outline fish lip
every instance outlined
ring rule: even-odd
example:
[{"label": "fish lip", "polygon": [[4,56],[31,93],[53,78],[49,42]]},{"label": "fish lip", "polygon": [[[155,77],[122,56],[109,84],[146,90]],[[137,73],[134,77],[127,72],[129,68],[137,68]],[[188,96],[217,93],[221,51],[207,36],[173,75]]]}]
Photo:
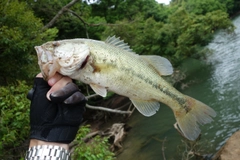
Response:
[{"label": "fish lip", "polygon": [[41,69],[41,73],[42,75],[44,80],[48,81],[50,79],[49,76],[46,75],[45,72],[44,73]]},{"label": "fish lip", "polygon": [[48,80],[50,79],[47,73],[44,72],[48,72],[43,70],[44,66],[49,64],[49,60],[47,64],[44,64],[44,62],[42,62],[41,57],[43,54],[46,54],[44,48],[41,46],[35,46],[34,48],[36,51],[38,58],[38,64],[41,71],[41,73],[43,77],[43,79],[47,81]]},{"label": "fish lip", "polygon": [[[74,50],[69,49],[68,47],[66,51],[63,49],[64,52],[70,51],[74,52],[68,56],[61,58],[62,54],[58,55],[58,51],[59,47],[56,51],[56,48],[51,48],[53,44],[55,46],[61,46],[60,42],[54,42],[54,44],[50,43],[51,44],[44,44],[40,46],[36,46],[34,47],[37,53],[38,59],[38,64],[44,79],[47,80],[49,79],[57,72],[66,76],[71,76],[75,71],[79,71],[79,69],[83,69],[87,65],[90,60],[90,51],[89,47],[85,44],[72,45],[72,46]],[[76,49],[80,49],[80,54],[78,50],[76,52]],[[66,61],[68,62],[63,62]]]}]

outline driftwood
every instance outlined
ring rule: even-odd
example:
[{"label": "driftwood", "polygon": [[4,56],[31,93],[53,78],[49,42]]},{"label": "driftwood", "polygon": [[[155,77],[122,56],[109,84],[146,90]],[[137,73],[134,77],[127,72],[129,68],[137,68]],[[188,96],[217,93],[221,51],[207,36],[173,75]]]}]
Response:
[{"label": "driftwood", "polygon": [[201,147],[199,145],[201,137],[201,133],[196,140],[192,141],[187,139],[182,132],[177,123],[177,121],[174,125],[174,127],[179,133],[183,138],[182,141],[184,143],[185,147],[185,151],[183,151],[182,155],[184,159],[188,160],[193,158],[194,156],[197,159],[203,159],[203,158],[208,155],[205,155],[201,154]]},{"label": "driftwood", "polygon": [[[83,141],[86,143],[88,142],[94,137],[98,135],[108,137],[109,141],[112,141],[112,144],[110,148],[113,151],[117,151],[122,149],[122,144],[121,144],[123,140],[127,133],[127,131],[131,128],[125,125],[127,124],[121,123],[116,123],[112,125],[111,128],[109,128],[104,131],[98,131],[92,132],[86,135],[82,140]],[[72,141],[69,146],[71,154],[73,151],[75,146],[76,146],[80,143],[77,141]]]},{"label": "driftwood", "polygon": [[127,124],[121,123],[116,123],[112,125],[111,128],[109,128],[104,131],[97,131],[90,133],[83,139],[85,142],[89,141],[89,140],[97,135],[104,136],[108,137],[111,142],[112,140],[111,150],[113,151],[117,150],[122,149],[122,147],[121,142],[122,142],[124,138],[127,133],[127,130],[130,128],[125,125]]},{"label": "driftwood", "polygon": [[103,133],[111,139],[113,139],[113,143],[111,147],[111,150],[114,151],[117,149],[122,149],[122,147],[121,143],[126,134],[125,129],[126,131],[125,127],[127,126],[123,123],[117,123],[113,124],[111,128],[106,130],[106,131]]}]

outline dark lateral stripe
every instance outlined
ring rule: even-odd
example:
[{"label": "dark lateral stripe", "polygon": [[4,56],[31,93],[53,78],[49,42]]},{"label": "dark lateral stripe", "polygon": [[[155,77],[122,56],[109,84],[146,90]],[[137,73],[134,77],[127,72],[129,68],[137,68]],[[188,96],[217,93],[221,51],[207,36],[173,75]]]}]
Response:
[{"label": "dark lateral stripe", "polygon": [[157,89],[159,89],[161,92],[177,101],[181,106],[184,106],[186,102],[187,101],[183,98],[178,97],[176,94],[174,94],[167,89],[168,88],[164,89],[165,88],[161,87],[161,85],[156,83],[150,79],[151,78],[145,76],[142,74],[138,73],[131,69],[129,68],[123,67],[120,69],[128,73],[126,75],[132,74],[134,76],[138,77],[138,78],[143,80],[154,88]]},{"label": "dark lateral stripe", "polygon": [[181,98],[179,97],[175,94],[173,94],[167,87],[166,89],[161,86],[161,85],[156,83],[151,79],[148,77],[144,76],[144,74],[136,72],[131,68],[128,68],[124,66],[119,66],[115,64],[111,63],[106,64],[107,63],[105,60],[105,64],[108,66],[114,68],[118,68],[122,71],[126,73],[126,75],[130,75],[138,77],[140,79],[141,79],[154,88],[159,90],[166,95],[170,97],[174,100],[178,102],[177,103],[184,108],[187,113],[189,109],[188,108],[186,105],[186,100],[185,98]]}]

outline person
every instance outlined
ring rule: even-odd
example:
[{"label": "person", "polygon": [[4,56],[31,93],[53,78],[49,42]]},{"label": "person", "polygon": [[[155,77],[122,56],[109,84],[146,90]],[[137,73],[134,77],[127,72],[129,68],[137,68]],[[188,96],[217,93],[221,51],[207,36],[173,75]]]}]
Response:
[{"label": "person", "polygon": [[42,160],[46,159],[70,160],[69,143],[73,141],[76,135],[82,120],[83,115],[85,111],[86,98],[80,91],[76,85],[72,81],[69,77],[65,77],[59,74],[55,74],[52,78],[47,81],[44,80],[41,73],[35,77],[34,82],[33,88],[28,92],[27,98],[31,100],[30,109],[30,142],[28,151],[26,153],[25,160],[30,160],[34,159]]}]

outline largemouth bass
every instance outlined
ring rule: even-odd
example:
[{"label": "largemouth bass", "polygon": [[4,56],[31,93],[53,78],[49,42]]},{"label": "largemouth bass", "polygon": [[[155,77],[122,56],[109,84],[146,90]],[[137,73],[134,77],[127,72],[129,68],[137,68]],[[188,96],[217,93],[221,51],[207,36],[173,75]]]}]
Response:
[{"label": "largemouth bass", "polygon": [[114,36],[108,38],[105,42],[87,39],[72,39],[48,42],[40,46],[35,47],[38,57],[38,63],[45,79],[49,79],[57,72],[61,74],[90,85],[93,90],[98,94],[104,97],[106,96],[108,90],[124,96],[128,97],[140,113],[147,117],[154,115],[160,108],[160,102],[164,103],[172,109],[178,125],[183,135],[190,140],[195,140],[199,135],[201,131],[199,126],[211,122],[216,115],[215,111],[203,103],[179,92],[160,76],[169,75],[173,74],[173,69],[171,63],[164,57],[153,55],[139,55],[133,52],[128,45],[118,38]]}]

